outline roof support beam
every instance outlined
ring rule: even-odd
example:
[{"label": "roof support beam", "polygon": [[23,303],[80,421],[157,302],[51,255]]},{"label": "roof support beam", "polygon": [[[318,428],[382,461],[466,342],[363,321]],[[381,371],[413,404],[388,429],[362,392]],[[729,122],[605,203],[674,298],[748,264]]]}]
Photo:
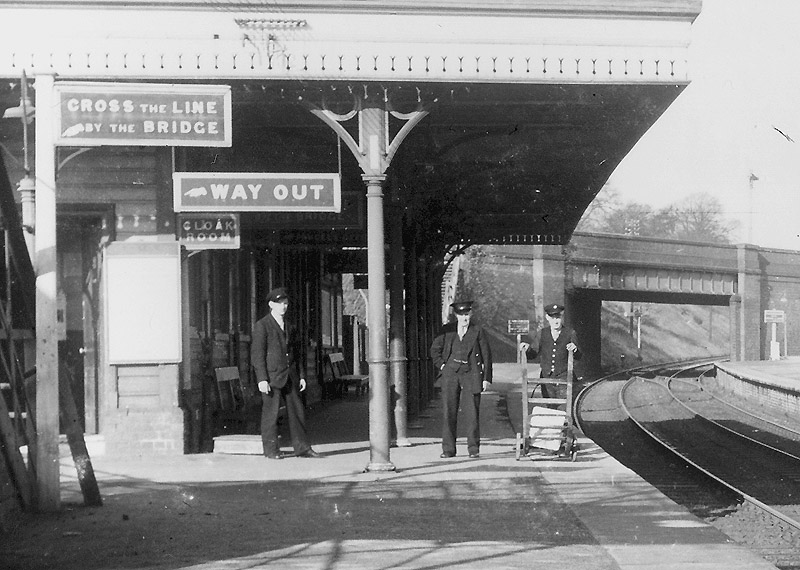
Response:
[{"label": "roof support beam", "polygon": [[[309,102],[304,102],[311,112],[334,130],[354,156],[362,171],[362,178],[366,186],[367,208],[368,303],[370,397],[369,406],[370,459],[366,471],[390,471],[395,469],[389,454],[391,432],[389,420],[390,385],[405,385],[406,377],[390,377],[390,362],[387,354],[388,336],[385,307],[386,275],[384,204],[385,173],[401,143],[411,131],[429,112],[421,107],[410,113],[397,113],[387,109],[387,100],[382,107],[364,101],[354,96],[354,108],[350,113],[340,115]],[[407,121],[390,141],[389,115]],[[358,140],[354,139],[341,123],[358,117]],[[406,376],[404,367],[392,366],[391,371],[395,376]]]}]

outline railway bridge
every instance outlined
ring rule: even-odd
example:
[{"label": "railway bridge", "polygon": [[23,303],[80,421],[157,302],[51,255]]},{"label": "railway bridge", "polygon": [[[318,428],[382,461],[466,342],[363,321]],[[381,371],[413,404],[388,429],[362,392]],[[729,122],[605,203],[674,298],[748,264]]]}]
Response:
[{"label": "railway bridge", "polygon": [[567,317],[581,336],[586,355],[584,365],[589,370],[600,370],[601,304],[603,300],[725,306],[730,307],[730,357],[732,361],[763,360],[771,357],[772,325],[764,322],[765,311],[782,311],[786,326],[780,325],[781,356],[800,354],[800,345],[790,339],[800,339],[800,252],[795,251],[763,248],[747,244],[709,244],[618,235],[575,232],[565,247],[542,246],[506,254],[529,259],[533,266],[534,314],[543,322],[543,304],[552,298],[565,302],[568,308]]}]

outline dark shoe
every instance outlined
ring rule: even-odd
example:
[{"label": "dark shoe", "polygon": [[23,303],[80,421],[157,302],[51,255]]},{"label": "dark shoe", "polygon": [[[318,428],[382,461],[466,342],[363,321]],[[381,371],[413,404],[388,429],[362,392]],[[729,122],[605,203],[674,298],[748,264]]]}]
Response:
[{"label": "dark shoe", "polygon": [[469,456],[471,458],[479,458],[480,454],[476,452],[477,453],[470,453]]},{"label": "dark shoe", "polygon": [[266,459],[271,459],[276,460],[283,459],[283,454],[279,453],[275,454],[265,454]]},{"label": "dark shoe", "polygon": [[307,451],[297,454],[297,457],[310,458],[322,458],[323,456],[319,453],[309,448]]},{"label": "dark shoe", "polygon": [[444,453],[440,454],[440,458],[450,458],[455,457],[456,454],[455,453],[451,453],[443,452]]}]

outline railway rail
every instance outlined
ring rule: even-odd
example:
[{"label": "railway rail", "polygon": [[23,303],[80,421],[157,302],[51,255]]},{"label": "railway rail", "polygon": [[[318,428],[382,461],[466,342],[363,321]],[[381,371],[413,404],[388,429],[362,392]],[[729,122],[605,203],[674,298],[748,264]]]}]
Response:
[{"label": "railway rail", "polygon": [[800,568],[800,471],[800,429],[786,420],[778,421],[713,394],[713,378],[708,378],[708,361],[633,369],[604,378],[588,386],[576,397],[574,414],[579,429],[607,451],[673,499],[720,528],[738,542],[743,542],[781,568]]}]

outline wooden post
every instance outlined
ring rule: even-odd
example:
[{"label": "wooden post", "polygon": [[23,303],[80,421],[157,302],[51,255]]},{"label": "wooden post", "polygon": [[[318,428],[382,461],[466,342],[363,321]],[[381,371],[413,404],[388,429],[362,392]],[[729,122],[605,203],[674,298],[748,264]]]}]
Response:
[{"label": "wooden post", "polygon": [[36,454],[37,510],[42,511],[57,511],[60,507],[59,434],[59,390],[57,316],[56,185],[55,176],[54,126],[56,105],[53,75],[42,74],[36,76],[36,162],[35,225],[36,321]]},{"label": "wooden post", "polygon": [[566,411],[569,427],[571,428],[574,422],[572,410],[573,402],[573,392],[574,370],[574,354],[572,351],[568,351],[567,380],[567,390],[565,411]]},{"label": "wooden post", "polygon": [[65,431],[77,472],[77,477],[84,499],[85,506],[102,506],[102,499],[86,445],[84,435],[70,383],[69,377],[65,377],[61,383],[60,393],[61,403],[61,414],[65,427]]}]

